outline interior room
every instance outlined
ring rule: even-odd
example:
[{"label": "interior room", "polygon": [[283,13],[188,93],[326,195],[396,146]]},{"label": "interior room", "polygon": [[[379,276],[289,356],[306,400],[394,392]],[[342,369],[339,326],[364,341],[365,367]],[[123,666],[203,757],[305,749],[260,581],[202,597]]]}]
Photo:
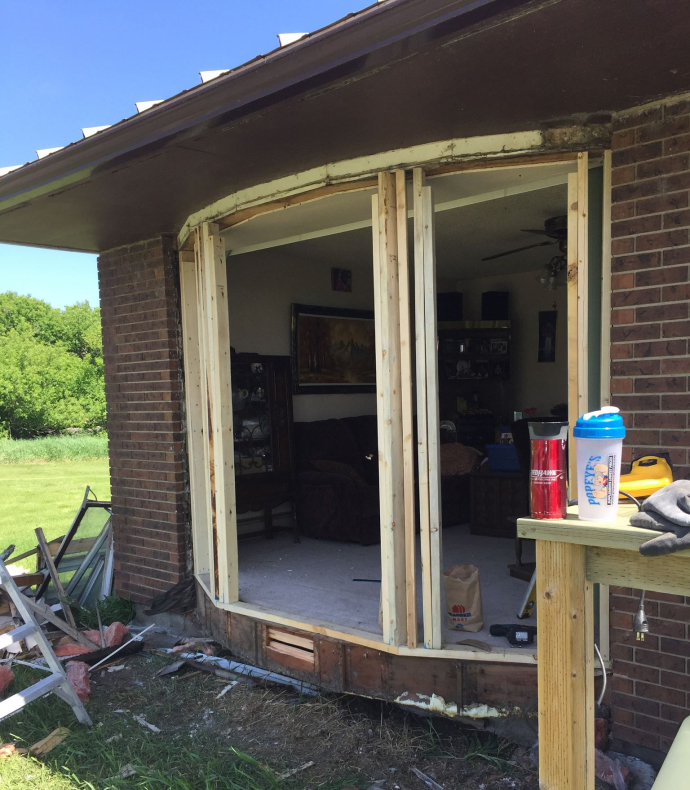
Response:
[{"label": "interior room", "polygon": [[[380,635],[379,610],[381,559],[378,531],[378,483],[375,372],[372,366],[374,289],[371,226],[371,190],[367,187],[265,214],[227,229],[228,272],[239,549],[240,600],[292,616]],[[474,633],[454,629],[448,617],[444,644],[472,639],[500,648],[509,647],[505,638],[489,635],[490,624],[513,623],[529,588],[534,550],[515,541],[515,519],[528,511],[526,418],[562,416],[567,401],[565,223],[568,163],[449,174],[428,179],[433,188],[435,220],[443,568],[474,564],[480,574],[484,626]],[[418,572],[418,619],[421,639],[421,580]]]}]

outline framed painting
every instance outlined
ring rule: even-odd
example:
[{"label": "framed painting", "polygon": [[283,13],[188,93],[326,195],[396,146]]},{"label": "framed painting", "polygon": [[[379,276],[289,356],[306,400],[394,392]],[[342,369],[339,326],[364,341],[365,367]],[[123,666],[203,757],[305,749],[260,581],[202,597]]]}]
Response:
[{"label": "framed painting", "polygon": [[298,394],[375,392],[376,380],[375,328],[373,311],[333,308],[296,304],[292,304],[292,359],[294,392]]}]

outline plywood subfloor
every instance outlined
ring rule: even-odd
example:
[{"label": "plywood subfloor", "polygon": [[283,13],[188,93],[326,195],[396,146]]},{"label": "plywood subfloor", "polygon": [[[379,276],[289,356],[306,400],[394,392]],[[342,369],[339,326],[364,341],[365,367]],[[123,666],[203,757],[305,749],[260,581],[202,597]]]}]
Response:
[{"label": "plywood subfloor", "polygon": [[[293,616],[324,620],[337,625],[359,629],[380,635],[381,629],[378,623],[380,581],[380,547],[302,538],[301,543],[295,545],[290,534],[280,533],[271,540],[257,538],[239,542],[240,598],[244,602],[261,605]],[[515,623],[517,610],[527,589],[527,583],[509,576],[507,565],[514,561],[514,540],[472,536],[466,526],[456,526],[443,530],[444,568],[457,564],[474,564],[480,569],[485,628],[474,634],[446,631],[445,642],[451,643],[471,638],[502,647],[508,646],[506,639],[489,636],[489,625],[496,623]],[[527,541],[522,561],[533,561],[533,550]],[[421,625],[421,586],[418,588],[418,617]]]}]

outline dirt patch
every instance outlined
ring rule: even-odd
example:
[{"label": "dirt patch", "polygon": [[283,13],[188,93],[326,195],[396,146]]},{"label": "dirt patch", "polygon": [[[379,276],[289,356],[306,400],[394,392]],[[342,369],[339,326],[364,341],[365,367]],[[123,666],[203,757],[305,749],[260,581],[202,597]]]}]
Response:
[{"label": "dirt patch", "polygon": [[[301,697],[291,690],[241,681],[219,699],[218,695],[229,683],[212,675],[185,670],[179,674],[160,678],[155,673],[169,661],[145,654],[124,661],[125,670],[99,672],[92,680],[93,694],[88,709],[96,724],[117,730],[120,721],[122,738],[138,727],[142,738],[154,737],[197,751],[236,747],[279,774],[313,761],[313,765],[285,782],[285,787],[298,788],[341,787],[350,785],[367,790],[373,785],[382,790],[424,790],[424,782],[411,771],[415,766],[447,790],[537,790],[536,772],[523,750],[490,735],[441,719],[420,717],[387,704],[350,696]],[[132,720],[137,714],[163,732],[154,736]]]}]

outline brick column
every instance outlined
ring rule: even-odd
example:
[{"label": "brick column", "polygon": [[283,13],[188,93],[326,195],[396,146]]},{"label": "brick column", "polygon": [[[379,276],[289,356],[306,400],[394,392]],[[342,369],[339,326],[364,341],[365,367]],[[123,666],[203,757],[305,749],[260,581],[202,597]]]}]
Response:
[{"label": "brick column", "polygon": [[[627,112],[614,119],[612,192],[612,312],[611,381],[614,404],[622,409],[628,430],[624,460],[660,451],[670,452],[677,477],[688,478],[690,437],[688,414],[690,407],[688,340],[690,333],[689,309],[690,209],[690,97]],[[615,738],[648,749],[666,752],[683,718],[690,714],[688,663],[690,656],[690,598],[648,592],[646,609],[652,633],[640,644],[631,631],[632,613],[636,610],[640,590],[612,589],[611,635],[614,671],[612,701]]]},{"label": "brick column", "polygon": [[103,333],[115,547],[115,593],[144,604],[180,580],[186,571],[188,539],[188,490],[185,445],[180,319],[179,276],[173,238],[163,237],[106,252],[98,260]]}]

